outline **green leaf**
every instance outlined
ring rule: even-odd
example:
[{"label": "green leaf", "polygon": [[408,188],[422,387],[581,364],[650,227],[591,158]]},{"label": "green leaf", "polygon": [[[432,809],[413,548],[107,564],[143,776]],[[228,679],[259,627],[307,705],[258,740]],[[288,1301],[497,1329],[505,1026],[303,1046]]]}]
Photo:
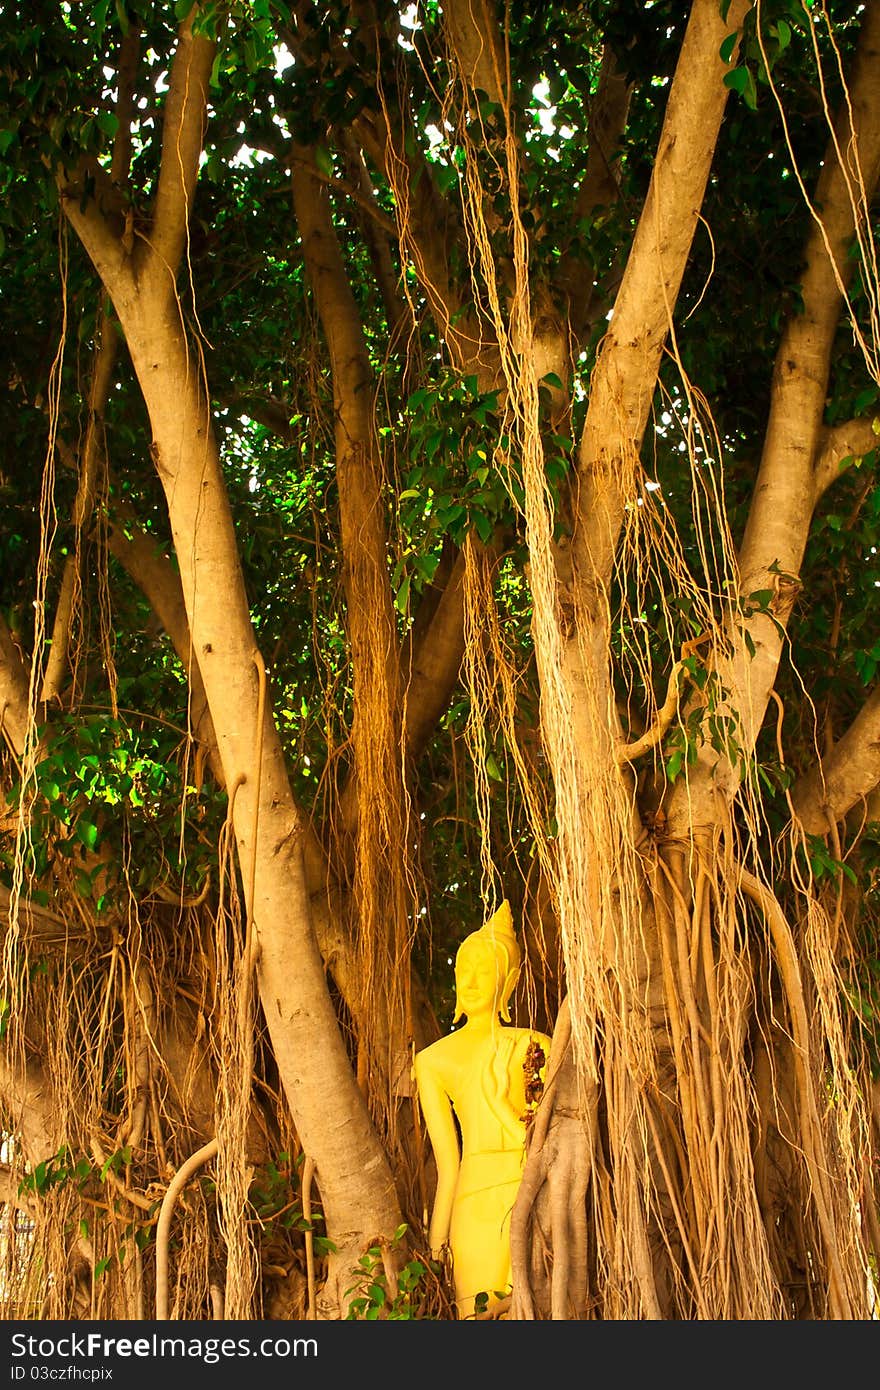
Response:
[{"label": "green leaf", "polygon": [[488,544],[491,539],[494,530],[494,526],[492,520],[482,512],[474,512],[472,515],[472,521],[479,537],[483,544]]},{"label": "green leaf", "polygon": [[90,850],[94,850],[98,844],[99,834],[98,827],[93,823],[80,819],[77,823],[75,832],[78,839]]},{"label": "green leaf", "polygon": [[424,448],[426,462],[430,462],[438,450],[444,436],[444,430],[433,430],[426,440]]},{"label": "green leaf", "polygon": [[92,19],[95,26],[96,36],[100,39],[106,26],[107,19],[107,15],[109,8],[109,0],[97,0],[92,9]]},{"label": "green leaf", "polygon": [[683,750],[677,749],[666,762],[666,771],[670,782],[674,782],[681,770],[684,759]]},{"label": "green leaf", "polygon": [[107,110],[98,112],[95,118],[97,124],[104,134],[111,138],[116,135],[119,125],[118,118],[114,112]]},{"label": "green leaf", "polygon": [[405,615],[408,607],[411,579],[410,575],[406,575],[399,587],[395,596],[395,606],[400,613]]},{"label": "green leaf", "polygon": [[720,47],[719,53],[721,58],[724,63],[730,63],[739,35],[739,31],[734,31],[725,38]]},{"label": "green leaf", "polygon": [[415,557],[415,566],[423,580],[429,583],[433,580],[434,576],[439,565],[440,557],[438,554],[429,554]]},{"label": "green leaf", "polygon": [[329,180],[333,174],[333,163],[332,156],[329,150],[326,146],[320,145],[315,147],[314,154],[315,164],[320,173]]},{"label": "green leaf", "polygon": [[754,590],[749,596],[749,600],[753,607],[762,612],[766,612],[774,596],[774,591],[771,589]]},{"label": "green leaf", "polygon": [[725,74],[723,80],[725,85],[741,95],[747,106],[753,110],[757,110],[757,92],[754,77],[750,69],[744,66],[740,66]]},{"label": "green leaf", "polygon": [[77,893],[83,898],[90,899],[92,895],[92,883],[89,875],[81,870],[77,870],[75,874],[75,884]]}]

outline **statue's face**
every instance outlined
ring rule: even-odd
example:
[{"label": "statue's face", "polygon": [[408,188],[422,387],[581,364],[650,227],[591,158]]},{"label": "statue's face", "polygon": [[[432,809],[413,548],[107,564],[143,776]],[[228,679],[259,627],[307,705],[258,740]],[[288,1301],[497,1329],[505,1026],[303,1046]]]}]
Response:
[{"label": "statue's face", "polygon": [[495,949],[490,943],[480,940],[466,940],[457,953],[455,966],[456,1000],[459,1012],[471,1018],[477,1014],[497,1012],[503,1005],[502,991],[505,983],[505,962],[502,958],[502,952]]}]

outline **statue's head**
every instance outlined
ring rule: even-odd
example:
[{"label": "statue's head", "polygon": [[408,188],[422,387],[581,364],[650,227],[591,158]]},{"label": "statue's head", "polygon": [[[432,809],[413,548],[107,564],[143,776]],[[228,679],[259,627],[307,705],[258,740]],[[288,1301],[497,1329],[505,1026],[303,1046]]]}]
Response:
[{"label": "statue's head", "polygon": [[510,1022],[509,1002],[520,970],[521,952],[514,931],[510,904],[506,899],[481,928],[469,934],[460,945],[455,959],[456,1006],[453,1024],[464,1015],[471,1017],[481,1013],[490,1013],[494,1017],[500,1014],[504,1021]]}]

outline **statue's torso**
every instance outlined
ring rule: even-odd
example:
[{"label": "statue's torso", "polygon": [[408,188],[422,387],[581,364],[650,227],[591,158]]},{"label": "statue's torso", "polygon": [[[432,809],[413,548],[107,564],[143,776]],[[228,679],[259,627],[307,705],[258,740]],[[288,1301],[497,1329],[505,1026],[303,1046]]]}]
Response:
[{"label": "statue's torso", "polygon": [[[452,1104],[460,1129],[463,1161],[482,1154],[512,1153],[519,1159],[525,1139],[526,1083],[523,1066],[530,1041],[537,1040],[548,1052],[550,1039],[526,1029],[498,1026],[496,1030],[477,1037],[468,1036],[467,1028],[442,1038],[428,1049],[435,1072]],[[519,1174],[520,1168],[518,1160],[514,1171]]]}]

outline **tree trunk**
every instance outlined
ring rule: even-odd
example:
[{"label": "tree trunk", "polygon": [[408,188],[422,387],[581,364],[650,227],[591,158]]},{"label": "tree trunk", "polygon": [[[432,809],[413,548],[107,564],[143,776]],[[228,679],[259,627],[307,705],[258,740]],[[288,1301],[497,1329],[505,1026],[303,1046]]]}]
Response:
[{"label": "tree trunk", "polygon": [[67,184],[62,186],[63,209],[93,260],[116,309],[149,414],[155,467],[165,492],[193,648],[203,680],[233,814],[237,847],[245,888],[254,965],[263,1011],[291,1115],[306,1152],[316,1165],[328,1233],[338,1248],[327,1293],[334,1308],[363,1246],[373,1238],[390,1238],[401,1222],[392,1176],[346,1054],[312,927],[302,859],[302,827],[285,771],[283,754],[265,694],[265,672],[250,617],[229,505],[198,360],[187,344],[172,276],[182,254],[198,163],[214,44],[194,37],[185,22],[172,70],[164,129],[164,150],[151,241],[141,256],[133,255],[111,230],[100,208]]}]

